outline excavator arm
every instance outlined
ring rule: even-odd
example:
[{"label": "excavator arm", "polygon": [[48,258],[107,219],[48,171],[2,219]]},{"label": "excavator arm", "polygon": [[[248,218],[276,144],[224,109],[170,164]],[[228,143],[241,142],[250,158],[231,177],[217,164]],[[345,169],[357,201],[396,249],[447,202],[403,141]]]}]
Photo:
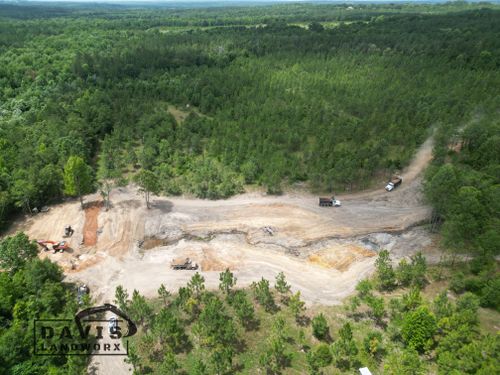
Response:
[{"label": "excavator arm", "polygon": [[44,244],[56,244],[59,243],[54,241],[48,240],[38,240],[37,243],[41,245]]}]

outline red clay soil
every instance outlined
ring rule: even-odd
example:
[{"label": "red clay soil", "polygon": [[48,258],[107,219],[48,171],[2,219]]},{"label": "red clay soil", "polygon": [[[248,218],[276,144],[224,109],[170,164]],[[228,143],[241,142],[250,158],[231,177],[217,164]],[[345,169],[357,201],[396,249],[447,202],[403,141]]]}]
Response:
[{"label": "red clay soil", "polygon": [[97,239],[98,216],[102,206],[102,201],[86,203],[85,212],[85,222],[83,230],[83,244],[86,246],[92,246],[96,245]]}]

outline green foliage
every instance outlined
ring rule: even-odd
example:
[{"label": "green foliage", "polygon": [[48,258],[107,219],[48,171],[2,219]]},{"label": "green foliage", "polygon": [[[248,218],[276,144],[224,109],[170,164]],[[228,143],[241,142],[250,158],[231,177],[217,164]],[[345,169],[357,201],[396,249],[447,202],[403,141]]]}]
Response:
[{"label": "green foliage", "polygon": [[[498,166],[500,162],[500,156],[497,150],[500,128],[500,123],[495,115],[487,111],[476,121],[472,121],[460,132],[452,133],[447,135],[454,138],[460,147],[460,151],[456,153],[448,152],[451,156],[446,164],[444,158],[439,158],[435,161],[436,166],[430,169],[426,177],[426,196],[433,205],[439,218],[444,221],[441,232],[443,236],[443,243],[452,250],[467,251],[482,255],[486,253],[498,254],[499,228],[498,212],[499,180]],[[436,147],[437,152],[445,153],[449,146],[449,140],[444,135],[439,141]]]},{"label": "green foliage", "polygon": [[410,311],[414,310],[420,306],[422,305],[423,301],[419,288],[413,288],[402,296],[402,305],[405,311]]},{"label": "green foliage", "polygon": [[118,285],[115,290],[115,299],[114,301],[119,307],[122,311],[127,312],[128,310],[128,298],[129,296],[127,291],[120,285]]},{"label": "green foliage", "polygon": [[286,278],[283,272],[279,272],[276,277],[275,285],[275,289],[280,293],[282,294],[286,294],[290,292],[290,285],[286,282]]},{"label": "green foliage", "polygon": [[233,273],[228,269],[227,268],[224,272],[220,273],[219,278],[220,283],[219,285],[219,289],[225,293],[228,296],[232,288],[236,285],[237,279],[238,278],[235,278]]},{"label": "green foliage", "polygon": [[[29,242],[28,237],[21,232],[14,236],[4,238],[1,243],[2,251],[7,247],[21,246],[25,250],[17,249],[25,255],[9,265],[10,272],[0,272],[0,374],[29,374],[62,373],[80,374],[84,372],[88,361],[88,357],[72,358],[71,356],[53,357],[33,356],[33,319],[73,319],[78,305],[74,286],[62,283],[62,271],[59,266],[48,259],[41,260],[36,257],[36,246]],[[32,245],[34,249],[28,250]],[[85,339],[80,342],[85,343]]]},{"label": "green foliage", "polygon": [[372,295],[373,285],[371,281],[367,279],[366,279],[359,281],[356,287],[356,291],[358,292],[358,297],[362,300],[363,300]]},{"label": "green foliage", "polygon": [[148,210],[150,207],[150,194],[158,194],[160,191],[160,187],[159,183],[158,178],[154,172],[147,170],[140,170],[134,177],[134,181],[138,186],[140,192],[144,194],[146,203]]},{"label": "green foliage", "polygon": [[168,348],[174,352],[177,352],[181,350],[186,346],[188,339],[181,322],[178,320],[170,309],[163,308],[154,318],[152,326],[153,331],[163,345],[167,345]]},{"label": "green foliage", "polygon": [[127,311],[131,319],[136,322],[143,324],[150,321],[152,313],[152,309],[146,300],[144,296],[140,295],[140,293],[135,289],[132,294],[132,299],[127,305]]},{"label": "green foliage", "polygon": [[286,353],[286,337],[284,331],[284,327],[285,323],[282,317],[278,316],[274,322],[272,332],[267,342],[266,349],[259,359],[259,364],[268,372],[275,374],[281,373],[281,370],[288,366],[292,358],[291,353]]},{"label": "green foliage", "polygon": [[310,367],[319,369],[320,368],[325,367],[331,364],[333,357],[329,345],[324,343],[320,343],[320,344],[314,347],[310,352],[308,356],[308,362]]},{"label": "green foliage", "polygon": [[377,331],[370,331],[366,336],[363,341],[363,347],[366,353],[378,360],[380,360],[385,352],[385,349],[382,334]]},{"label": "green foliage", "polygon": [[339,331],[339,337],[337,341],[332,345],[332,350],[335,360],[337,367],[345,370],[349,369],[357,364],[357,359],[358,349],[356,343],[353,338],[351,324],[348,322],[343,325]]},{"label": "green foliage", "polygon": [[109,141],[109,138],[105,138],[101,145],[102,147],[98,162],[97,174],[99,190],[108,210],[110,207],[110,195],[112,188],[118,185],[121,175],[121,169],[123,165],[121,158],[112,150],[112,146]]},{"label": "green foliage", "polygon": [[453,311],[452,305],[449,300],[447,295],[447,291],[444,291],[438,295],[433,301],[432,310],[438,321],[444,318],[451,316]]},{"label": "green foliage", "polygon": [[[227,315],[222,302],[216,297],[210,297],[206,303],[198,318],[196,325],[196,330],[200,338],[200,342],[210,348],[216,348],[219,346],[232,348],[235,343],[236,337],[236,330],[232,319]],[[218,351],[218,355],[223,355],[224,353]]]},{"label": "green foliage", "polygon": [[158,290],[158,295],[163,299],[164,305],[167,305],[167,301],[171,294],[166,288],[164,284],[161,284]]},{"label": "green foliage", "polygon": [[314,337],[315,337],[319,340],[323,340],[328,339],[330,335],[329,331],[329,327],[325,317],[322,313],[313,318],[312,321],[312,328]]},{"label": "green foliage", "polygon": [[23,267],[28,262],[36,257],[38,253],[38,249],[36,244],[29,240],[28,236],[22,232],[18,232],[16,235],[7,237],[0,241],[0,268],[14,273]]},{"label": "green foliage", "polygon": [[384,374],[393,375],[422,375],[427,374],[426,366],[423,362],[419,357],[417,352],[412,349],[407,349],[401,352],[395,352],[390,355],[387,360],[384,366]]},{"label": "green foliage", "polygon": [[[290,4],[266,7],[206,9],[138,9],[74,5],[0,4],[0,223],[5,224],[14,213],[59,200],[63,192],[74,197],[92,191],[93,170],[97,170],[101,193],[108,204],[111,187],[126,177],[148,171],[152,184],[142,184],[149,207],[149,193],[191,194],[205,198],[222,198],[242,191],[243,182],[265,186],[270,194],[280,193],[287,184],[306,181],[315,189],[340,191],[366,188],[376,177],[404,167],[429,133],[429,126],[436,124],[434,161],[426,176],[425,192],[435,211],[435,225],[441,225],[444,244],[453,249],[471,251],[478,255],[498,255],[499,232],[499,129],[497,95],[500,79],[498,5],[456,2],[443,4],[362,4],[347,12],[342,4]],[[478,331],[477,306],[498,307],[498,280],[496,271],[481,267],[454,279],[451,287],[458,292],[470,291],[455,304],[442,298],[432,306],[440,329],[436,352],[440,372],[495,373],[496,340],[482,338]],[[0,272],[0,368],[21,373],[41,372],[37,358],[27,364],[26,331],[21,318],[64,310],[66,296],[57,271],[28,257],[11,278]],[[390,291],[397,283],[414,287],[402,300],[391,298],[387,335],[398,340],[399,322],[414,313],[426,302],[416,288],[424,285],[422,261],[416,262],[417,276],[406,265],[395,273],[387,259],[378,262],[377,287]],[[203,327],[213,320],[232,321],[221,301],[222,317],[202,312],[216,304],[205,290],[181,288],[170,307],[180,325],[191,324],[194,347],[217,336]],[[427,373],[416,352],[392,348],[383,373]],[[232,372],[232,358],[238,355],[233,345],[215,343],[205,352],[207,372]],[[147,331],[150,324],[142,295],[129,296],[121,287],[116,296],[119,305],[137,315]],[[139,372],[146,371],[146,361],[156,343],[150,337],[132,350],[130,358]],[[239,322],[260,313],[242,294],[235,294],[231,305]],[[255,298],[271,312],[277,308],[268,283],[254,286]],[[370,288],[362,287],[357,300],[370,305],[375,318],[380,304]],[[42,363],[44,368],[68,374],[72,361],[59,358]],[[173,362],[184,363],[184,356],[162,358],[172,370]],[[177,119],[170,114],[172,108],[186,113]],[[33,289],[43,278],[47,285]],[[205,324],[197,326],[198,313]]]},{"label": "green foliage", "polygon": [[[431,371],[439,373],[486,373],[498,367],[497,351],[499,343],[497,337],[481,334],[478,313],[480,299],[472,293],[465,293],[454,300],[448,299],[446,292],[441,293],[431,302],[417,285],[401,297],[388,294],[383,299],[372,290],[369,282],[361,282],[357,291],[363,295],[363,309],[353,317],[344,315],[339,307],[321,307],[322,312],[312,319],[311,332],[303,328],[302,321],[296,322],[292,308],[295,295],[291,296],[286,305],[283,301],[275,302],[277,314],[267,314],[264,306],[253,306],[246,295],[252,292],[241,289],[230,292],[200,290],[200,298],[195,298],[192,289],[181,287],[171,303],[166,308],[160,296],[159,303],[152,303],[151,321],[140,322],[138,337],[134,337],[131,361],[135,361],[136,371],[161,373],[165,360],[164,354],[171,352],[180,368],[175,371],[205,374],[245,372],[282,373],[293,371],[307,371],[312,374],[327,374],[339,372],[352,372],[363,365],[390,374],[426,374]],[[366,319],[370,314],[374,319],[373,303],[389,306],[380,323],[380,329],[372,330],[370,321]],[[327,319],[335,326],[339,319],[345,319],[334,338],[330,337]],[[198,311],[193,315],[184,307],[192,300],[196,302]],[[9,301],[0,294],[0,313]],[[4,283],[11,283],[10,278],[0,279],[0,292]],[[318,339],[325,340],[319,344],[311,337],[310,333]],[[262,283],[263,290],[269,289],[268,283]],[[255,296],[256,283],[252,288]],[[128,306],[132,303],[125,297]]]},{"label": "green foliage", "polygon": [[288,301],[288,306],[293,314],[296,320],[298,321],[301,315],[305,310],[305,302],[301,300],[301,295],[300,291],[298,291],[290,297]]},{"label": "green foliage", "polygon": [[310,375],[317,375],[321,374],[319,365],[312,351],[308,351],[306,354],[306,359]]},{"label": "green foliage", "polygon": [[71,156],[67,161],[64,168],[64,193],[70,196],[78,196],[80,200],[83,209],[83,201],[82,197],[83,195],[91,192],[93,188],[93,183],[92,170],[80,156]]},{"label": "green foliage", "polygon": [[406,344],[411,348],[421,352],[429,350],[433,344],[433,336],[435,335],[437,328],[435,316],[426,306],[422,306],[413,311],[409,312],[404,319],[402,330],[402,335]]},{"label": "green foliage", "polygon": [[[108,205],[110,189],[122,177],[133,175],[138,167],[157,173],[161,190],[170,194],[188,193],[205,198],[222,198],[242,191],[243,182],[265,186],[270,193],[279,193],[290,183],[308,181],[312,187],[325,190],[363,189],[381,174],[387,174],[406,165],[418,145],[428,136],[431,124],[436,126],[436,166],[428,178],[430,196],[450,235],[460,229],[462,218],[480,231],[457,239],[457,245],[481,244],[493,248],[499,232],[494,207],[489,206],[497,181],[498,147],[498,124],[493,103],[499,82],[498,6],[491,4],[365,4],[346,11],[344,4],[302,4],[220,9],[217,15],[210,9],[122,8],[63,5],[2,4],[0,26],[0,111],[0,215],[3,223],[14,210],[26,210],[61,198],[61,170],[70,157],[79,156],[97,171],[101,192]],[[480,198],[456,203],[454,198],[463,185],[481,190]],[[448,149],[449,134],[464,140],[461,154],[453,155]],[[461,217],[455,210],[478,204],[483,208]],[[454,130],[471,116],[482,117],[459,133]],[[438,171],[447,164],[453,165],[453,173]]]},{"label": "green foliage", "polygon": [[21,170],[16,173],[17,180],[15,180],[11,190],[11,195],[14,201],[14,203],[17,207],[22,208],[27,212],[32,213],[31,205],[36,195],[36,186],[33,182],[29,180],[28,173],[25,171]]},{"label": "green foliage", "polygon": [[207,368],[207,367],[203,361],[201,360],[197,360],[194,365],[191,373],[194,375],[209,375]]},{"label": "green foliage", "polygon": [[465,276],[463,272],[457,272],[453,274],[450,284],[450,289],[454,291],[456,293],[461,293],[465,291]]},{"label": "green foliage", "polygon": [[485,284],[481,290],[481,306],[495,309],[500,312],[500,276],[497,276],[493,279],[485,281]]},{"label": "green foliage", "polygon": [[370,313],[378,323],[382,323],[382,320],[385,315],[384,299],[380,297],[378,297],[370,296],[366,301],[367,304],[370,309]]},{"label": "green foliage", "polygon": [[269,285],[269,281],[263,278],[259,282],[255,283],[256,282],[252,283],[251,287],[255,298],[259,303],[262,306],[267,310],[265,311],[271,312],[276,309],[276,305],[273,297],[270,291]]},{"label": "green foliage", "polygon": [[411,264],[408,264],[405,258],[401,260],[396,271],[396,277],[399,284],[405,287],[410,286],[415,286],[420,288],[424,287],[427,281],[426,279],[427,265],[425,257],[423,256],[421,252],[419,252],[411,257]]},{"label": "green foliage", "polygon": [[167,351],[164,356],[164,360],[163,361],[159,367],[159,374],[166,375],[176,375],[180,373],[179,371],[180,367],[175,358],[175,354],[170,351]]},{"label": "green foliage", "polygon": [[219,346],[213,350],[210,358],[210,362],[215,373],[219,374],[226,373],[230,371],[232,366],[232,360],[234,355],[234,351],[231,347],[223,346]]},{"label": "green foliage", "polygon": [[202,292],[205,288],[204,281],[205,283],[205,278],[198,273],[200,272],[196,272],[188,283],[187,286],[189,290],[193,293],[196,298],[200,297]]},{"label": "green foliage", "polygon": [[237,317],[239,321],[245,328],[249,329],[255,321],[255,311],[253,306],[246,296],[245,292],[241,291],[236,291],[233,296],[230,302],[235,311]]},{"label": "green foliage", "polygon": [[396,270],[396,277],[399,284],[400,285],[406,287],[410,285],[412,281],[413,277],[413,270],[411,266],[404,257],[400,262],[399,261],[398,267]]},{"label": "green foliage", "polygon": [[[492,336],[488,335],[480,340],[471,341],[466,338],[458,348],[454,351],[444,351],[439,355],[438,362],[440,373],[486,374],[491,373],[495,373],[498,369],[500,362],[498,358],[498,351],[500,348],[500,340],[498,335]],[[465,337],[455,337],[455,339],[463,340]]]},{"label": "green foliage", "polygon": [[185,190],[200,198],[216,199],[225,198],[243,191],[243,181],[236,173],[216,160],[215,159],[203,157],[194,161],[189,172],[185,176],[182,183]]},{"label": "green foliage", "polygon": [[320,32],[324,31],[324,26],[317,22],[313,22],[309,24],[308,27],[309,30],[315,32]]},{"label": "green foliage", "polygon": [[376,267],[378,288],[381,290],[392,290],[395,286],[396,279],[396,275],[394,271],[392,266],[392,262],[388,250],[382,250],[379,254],[375,263]]}]

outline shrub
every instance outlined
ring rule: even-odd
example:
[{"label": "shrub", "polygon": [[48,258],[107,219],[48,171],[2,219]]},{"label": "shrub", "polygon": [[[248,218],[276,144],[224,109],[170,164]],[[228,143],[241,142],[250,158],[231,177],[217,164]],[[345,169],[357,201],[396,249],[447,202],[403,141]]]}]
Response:
[{"label": "shrub", "polygon": [[321,314],[313,318],[312,321],[313,334],[316,338],[320,340],[324,340],[328,338],[329,336],[329,328],[326,319],[322,313]]}]

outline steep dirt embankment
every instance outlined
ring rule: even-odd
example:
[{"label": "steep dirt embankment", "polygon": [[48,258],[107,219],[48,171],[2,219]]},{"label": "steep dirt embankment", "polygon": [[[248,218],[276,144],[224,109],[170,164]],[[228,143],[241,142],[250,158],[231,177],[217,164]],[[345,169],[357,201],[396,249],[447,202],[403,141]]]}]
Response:
[{"label": "steep dirt embankment", "polygon": [[93,202],[86,205],[84,210],[85,214],[85,222],[83,232],[83,245],[88,246],[92,246],[96,245],[97,241],[98,220],[98,216],[101,209],[103,205],[101,201]]}]

